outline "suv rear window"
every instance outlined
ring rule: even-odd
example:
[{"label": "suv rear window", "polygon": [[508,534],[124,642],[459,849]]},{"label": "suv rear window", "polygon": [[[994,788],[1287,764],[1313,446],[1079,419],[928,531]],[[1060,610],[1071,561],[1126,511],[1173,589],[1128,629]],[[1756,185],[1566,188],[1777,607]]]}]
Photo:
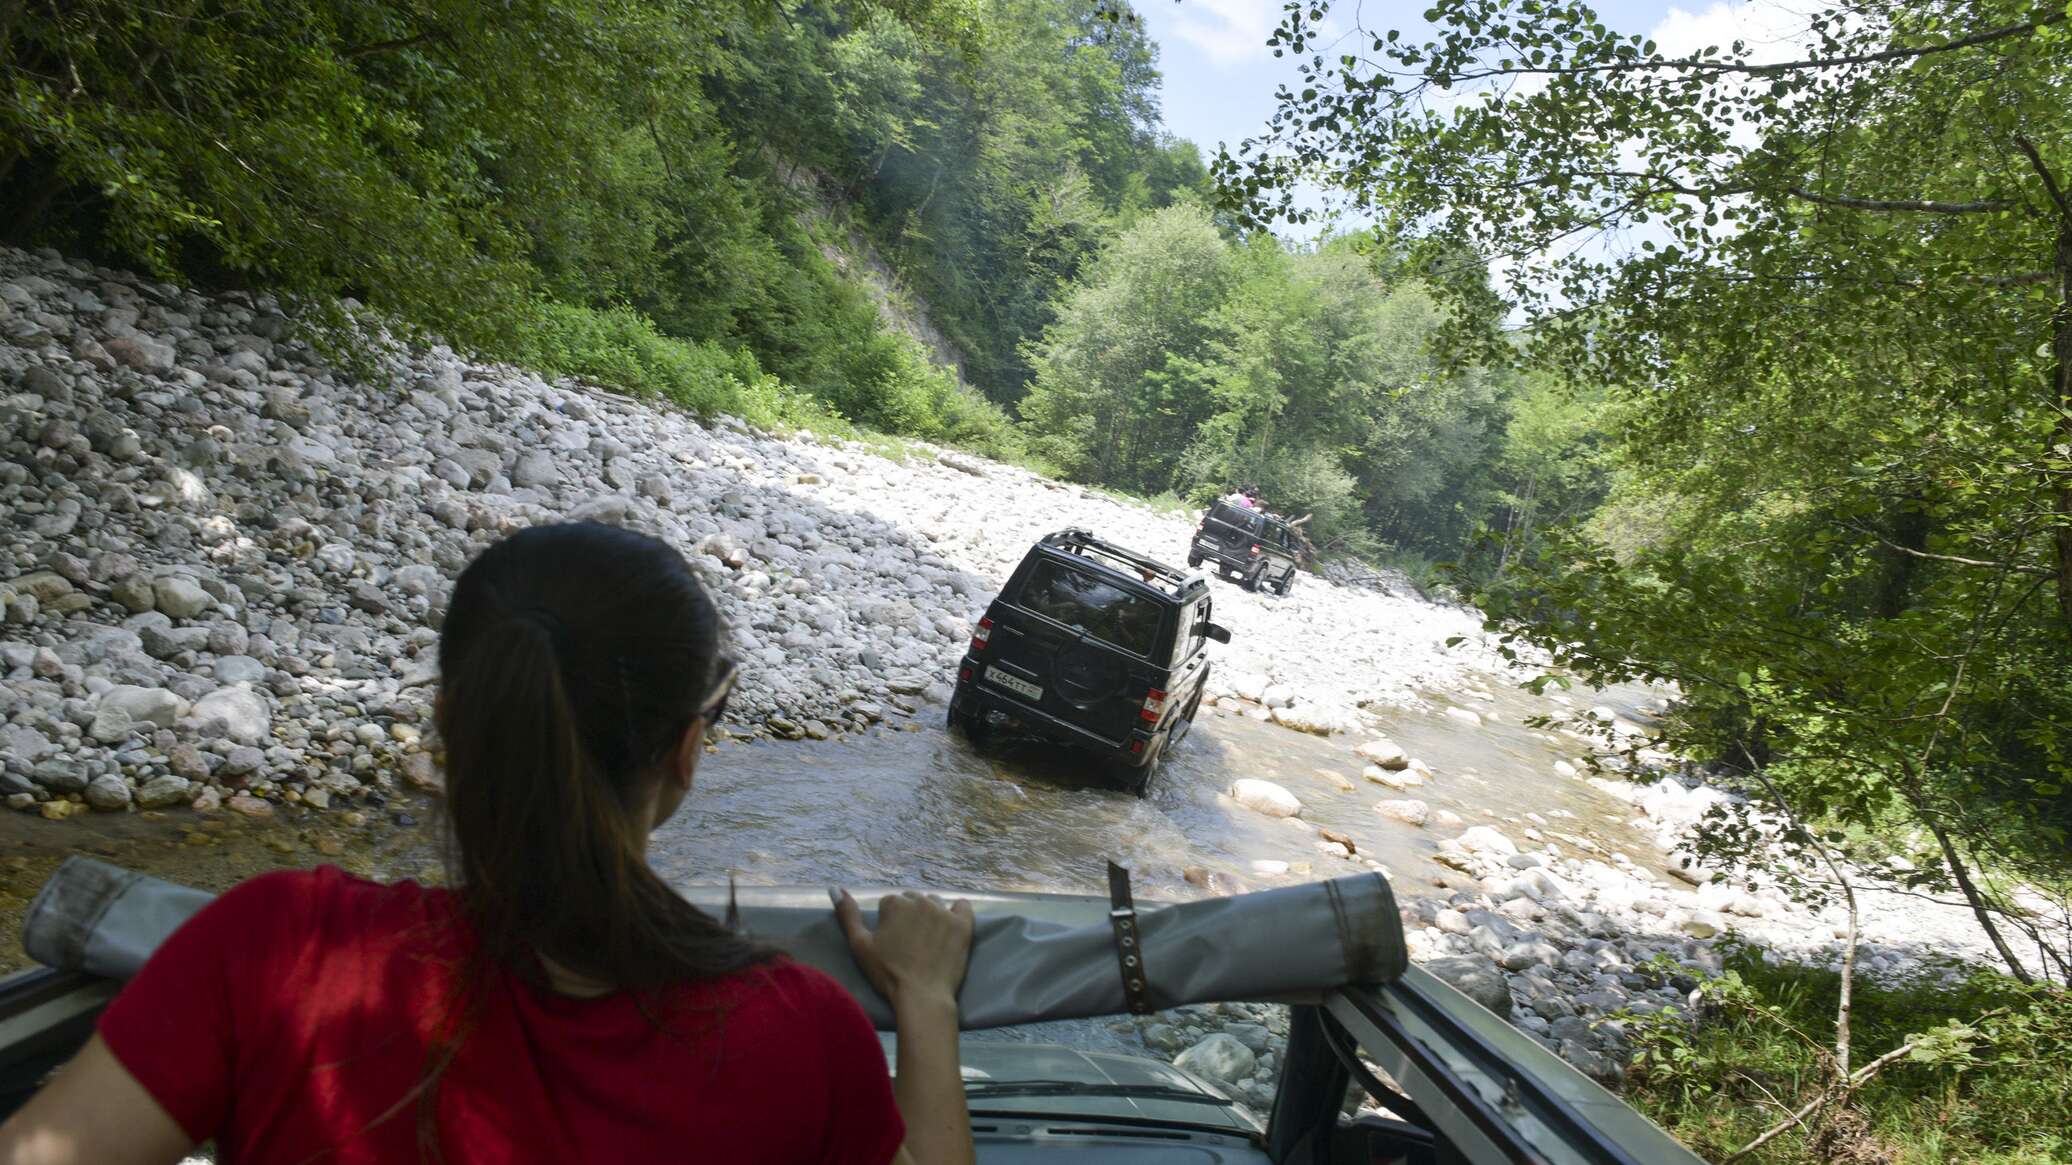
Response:
[{"label": "suv rear window", "polygon": [[1210,517],[1256,535],[1260,529],[1262,515],[1257,511],[1218,502],[1210,511]]},{"label": "suv rear window", "polygon": [[1162,617],[1162,605],[1146,597],[1137,595],[1086,572],[1049,560],[1035,562],[1020,592],[1019,604],[1054,621],[1081,629],[1103,640],[1148,658],[1155,646]]}]

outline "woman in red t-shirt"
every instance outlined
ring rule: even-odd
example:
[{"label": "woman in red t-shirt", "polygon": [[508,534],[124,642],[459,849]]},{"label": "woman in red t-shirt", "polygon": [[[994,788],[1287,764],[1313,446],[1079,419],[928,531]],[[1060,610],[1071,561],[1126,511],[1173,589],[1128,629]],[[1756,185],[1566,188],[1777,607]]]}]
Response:
[{"label": "woman in red t-shirt", "polygon": [[834,896],[858,963],[893,1005],[899,1029],[896,1095],[879,1041],[859,1006],[833,980],[736,935],[674,893],[646,864],[645,839],[685,798],[707,729],[720,718],[734,677],[715,610],[679,554],[655,539],[608,526],[573,524],[528,529],[484,551],[458,578],[441,635],[438,711],[454,857],[450,889],[368,882],[329,868],[268,874],[229,891],[174,933],[109,1008],[85,1050],[0,1131],[0,1165],[159,1165],[212,1138],[225,1165],[578,1162],[970,1162],[973,1152],[958,1064],[956,999],[972,934],[971,910],[912,895],[885,899],[873,934],[848,894]]}]

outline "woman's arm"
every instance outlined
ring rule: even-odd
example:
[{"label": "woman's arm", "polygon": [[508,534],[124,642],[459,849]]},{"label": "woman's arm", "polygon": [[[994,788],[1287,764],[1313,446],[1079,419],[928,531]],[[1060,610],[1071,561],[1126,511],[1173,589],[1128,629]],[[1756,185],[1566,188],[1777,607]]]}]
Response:
[{"label": "woman's arm", "polygon": [[173,1165],[186,1155],[196,1143],[130,1073],[96,1033],[82,1051],[0,1129],[0,1165]]},{"label": "woman's arm", "polygon": [[970,1165],[976,1158],[961,1075],[957,996],[965,971],[974,925],[970,904],[961,900],[947,907],[931,898],[911,893],[881,899],[876,933],[863,926],[860,906],[844,891],[833,899],[859,966],[893,1006],[897,1028],[896,1100],[908,1131],[896,1165]]}]

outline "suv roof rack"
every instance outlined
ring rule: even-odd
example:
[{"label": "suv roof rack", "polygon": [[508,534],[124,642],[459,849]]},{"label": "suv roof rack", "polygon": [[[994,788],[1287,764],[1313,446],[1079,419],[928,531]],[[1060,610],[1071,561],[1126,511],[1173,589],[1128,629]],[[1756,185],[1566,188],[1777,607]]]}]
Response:
[{"label": "suv roof rack", "polygon": [[1052,532],[1042,537],[1039,544],[1087,558],[1090,553],[1108,559],[1140,572],[1151,572],[1154,577],[1174,586],[1176,594],[1185,590],[1190,581],[1199,581],[1198,577],[1137,552],[1099,538],[1087,529],[1075,527]]}]

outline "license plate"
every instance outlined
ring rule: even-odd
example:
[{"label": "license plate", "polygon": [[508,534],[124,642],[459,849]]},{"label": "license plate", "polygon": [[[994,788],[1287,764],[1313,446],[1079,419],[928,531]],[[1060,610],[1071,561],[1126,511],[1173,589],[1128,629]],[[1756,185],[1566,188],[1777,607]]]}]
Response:
[{"label": "license plate", "polygon": [[1041,699],[1043,692],[1042,687],[1016,676],[1003,672],[1000,668],[989,666],[984,676],[988,682],[1021,695],[1033,701]]},{"label": "license plate", "polygon": [[1207,539],[1199,539],[1195,541],[1195,546],[1200,549],[1212,551],[1219,549],[1218,544],[1211,540]]}]

